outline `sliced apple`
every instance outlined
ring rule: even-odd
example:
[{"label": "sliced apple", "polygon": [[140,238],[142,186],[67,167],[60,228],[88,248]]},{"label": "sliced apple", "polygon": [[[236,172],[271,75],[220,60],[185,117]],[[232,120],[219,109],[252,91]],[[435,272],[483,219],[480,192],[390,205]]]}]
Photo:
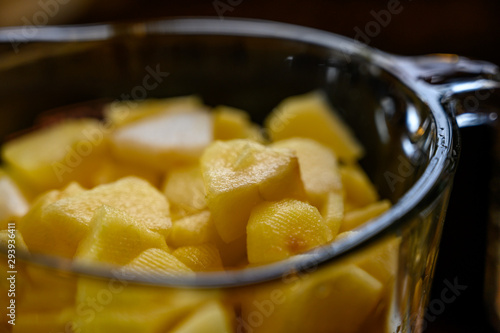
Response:
[{"label": "sliced apple", "polygon": [[43,220],[42,216],[45,208],[51,204],[61,199],[79,194],[85,191],[78,183],[70,183],[66,188],[61,191],[57,190],[53,190],[45,193],[38,197],[32,204],[29,211],[17,222],[19,232],[21,233],[29,250],[33,252],[38,252],[53,255],[57,255],[69,258],[73,256],[77,244],[69,242],[64,238],[60,238],[59,232],[52,229],[52,222],[49,220]]},{"label": "sliced apple", "polygon": [[248,259],[251,264],[262,264],[281,260],[306,251],[318,246],[325,244],[333,238],[331,232],[317,208],[307,203],[291,199],[286,199],[278,202],[265,202],[254,208],[249,219],[247,229],[247,243]]},{"label": "sliced apple", "polygon": [[332,234],[332,238],[335,239],[337,236],[341,227],[344,217],[344,197],[342,193],[336,192],[331,192],[327,194],[325,205],[324,204],[321,212]]},{"label": "sliced apple", "polygon": [[168,172],[166,178],[163,188],[163,192],[166,196],[171,205],[171,211],[173,216],[177,219],[200,211],[206,209],[207,205],[205,197],[206,193],[201,171],[199,164],[186,166],[173,169]]},{"label": "sliced apple", "polygon": [[192,246],[186,246],[178,248],[171,253],[187,266],[196,272],[199,271],[218,271],[223,270],[223,266],[219,252],[217,248],[214,244],[210,243],[203,243],[203,244]]},{"label": "sliced apple", "polygon": [[19,188],[13,180],[8,176],[0,170],[0,230],[7,229],[8,223],[13,218],[18,218],[24,216],[27,212],[29,208],[29,204]]},{"label": "sliced apple", "polygon": [[346,205],[352,207],[352,209],[360,208],[373,203],[377,201],[379,198],[378,194],[373,184],[360,166],[356,165],[346,165],[341,167],[340,168],[340,172],[345,191]]},{"label": "sliced apple", "polygon": [[123,211],[104,205],[97,209],[92,220],[89,224],[90,232],[82,241],[76,250],[75,261],[81,263],[100,263],[116,265],[124,265],[136,257],[143,251],[152,248],[168,249],[164,238],[156,232],[152,231],[142,224],[134,219]]},{"label": "sliced apple", "polygon": [[90,176],[100,166],[100,162],[106,150],[106,132],[98,120],[92,119],[75,119],[65,121],[24,135],[6,143],[2,148],[2,158],[16,176],[29,184],[39,192],[47,190],[60,188],[72,181],[77,181],[86,186],[90,186]]},{"label": "sliced apple", "polygon": [[172,227],[168,235],[168,243],[175,247],[198,245],[208,242],[215,242],[218,237],[210,212],[207,210],[193,215],[187,216],[174,222]]},{"label": "sliced apple", "polygon": [[126,100],[113,102],[107,105],[104,111],[105,120],[111,127],[116,128],[126,125],[162,112],[189,112],[203,107],[203,102],[198,96],[193,95],[189,96],[185,96],[160,99],[150,99],[134,101]]},{"label": "sliced apple", "polygon": [[390,208],[391,204],[389,200],[382,200],[359,209],[350,211],[346,213],[343,221],[340,228],[340,232],[343,232],[352,230],[372,219],[379,216]]},{"label": "sliced apple", "polygon": [[201,159],[201,168],[207,194],[207,204],[211,212],[218,233],[225,242],[230,242],[244,235],[247,221],[253,207],[262,200],[279,200],[286,197],[299,198],[305,197],[302,181],[301,181],[298,161],[293,152],[287,149],[269,148],[250,140],[232,140],[230,141],[218,141],[209,146],[205,151]]},{"label": "sliced apple", "polygon": [[229,311],[219,302],[212,301],[208,303],[200,308],[183,321],[170,332],[171,333],[230,333],[234,332],[231,324],[233,315],[232,317]]},{"label": "sliced apple", "polygon": [[262,135],[258,126],[252,123],[248,113],[242,110],[226,106],[219,106],[213,109],[214,119],[214,136],[215,140],[220,140],[243,139],[247,138],[259,142],[263,142],[264,140]]},{"label": "sliced apple", "polygon": [[290,97],[282,101],[273,111],[270,116],[266,119],[265,126],[272,140],[277,141],[295,137],[311,138],[329,147],[333,150],[340,160],[347,162],[357,161],[363,154],[363,148],[345,123],[320,93],[315,92],[308,94]]},{"label": "sliced apple", "polygon": [[111,136],[111,146],[114,156],[121,160],[141,164],[159,170],[166,170],[174,166],[190,163],[195,163],[205,149],[213,140],[213,121],[211,113],[205,108],[201,107],[189,112],[178,112],[164,111],[131,123],[117,129]]},{"label": "sliced apple", "polygon": [[271,146],[281,148],[287,148],[293,150],[296,154],[298,158],[300,168],[301,176],[306,192],[311,203],[318,207],[323,206],[327,195],[331,192],[342,192],[342,183],[340,174],[338,168],[337,158],[331,149],[311,139],[303,138],[293,138],[276,142]]},{"label": "sliced apple", "polygon": [[164,249],[160,248],[151,248],[144,251],[126,265],[121,268],[120,272],[135,278],[143,276],[150,277],[159,277],[185,275],[190,275],[194,272],[175,256]]},{"label": "sliced apple", "polygon": [[[128,214],[139,223],[150,230],[158,232],[165,236],[170,228],[171,224],[168,202],[165,197],[147,181],[133,177],[127,177],[113,183],[102,185],[76,195],[58,200],[44,207],[41,218],[43,224],[48,227],[47,231],[59,236],[54,240],[55,244],[63,244],[64,251],[61,255],[69,256],[73,255],[80,241],[85,237],[89,230],[89,224],[96,210],[103,205],[109,206],[123,211]],[[28,246],[30,245],[26,239]]]}]

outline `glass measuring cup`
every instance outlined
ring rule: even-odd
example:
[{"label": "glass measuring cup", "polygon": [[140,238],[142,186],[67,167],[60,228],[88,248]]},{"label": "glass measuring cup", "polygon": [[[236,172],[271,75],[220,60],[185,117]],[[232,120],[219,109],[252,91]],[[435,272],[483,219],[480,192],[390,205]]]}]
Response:
[{"label": "glass measuring cup", "polygon": [[[56,28],[40,27],[29,37],[22,28],[0,29],[0,91],[1,111],[0,136],[4,136],[30,126],[36,115],[45,110],[101,98],[122,99],[176,96],[197,93],[210,105],[226,104],[247,110],[259,122],[283,97],[320,89],[354,130],[367,152],[362,164],[383,197],[395,203],[392,209],[348,237],[304,255],[268,266],[232,272],[201,274],[195,278],[173,278],[155,279],[145,276],[124,276],[106,269],[79,267],[64,259],[44,256],[35,253],[18,255],[16,326],[14,332],[127,332],[168,332],[191,320],[202,322],[201,328],[227,320],[233,332],[420,332],[425,326],[424,310],[427,303],[444,218],[460,148],[457,123],[461,126],[496,123],[494,104],[499,86],[498,68],[490,64],[471,61],[452,55],[403,57],[387,54],[345,38],[317,30],[272,22],[245,20],[192,19],[186,18],[147,23]],[[159,84],[148,90],[143,83],[145,75],[154,73]],[[14,328],[4,321],[5,329]]]}]

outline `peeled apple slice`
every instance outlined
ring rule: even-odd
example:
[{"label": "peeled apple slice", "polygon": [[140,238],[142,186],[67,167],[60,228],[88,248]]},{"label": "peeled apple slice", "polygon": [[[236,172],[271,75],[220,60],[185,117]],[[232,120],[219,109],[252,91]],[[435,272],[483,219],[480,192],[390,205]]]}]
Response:
[{"label": "peeled apple slice", "polygon": [[232,319],[228,311],[220,302],[212,301],[201,307],[168,333],[230,333],[234,332],[231,323]]},{"label": "peeled apple slice", "polygon": [[[171,226],[168,201],[159,191],[146,181],[135,177],[128,177],[110,184],[101,185],[73,196],[58,200],[42,208],[41,222],[48,227],[47,231],[54,235],[54,245],[49,244],[48,246],[57,248],[57,244],[63,245],[64,252],[59,255],[72,256],[76,250],[78,244],[86,235],[89,231],[89,224],[96,210],[103,205],[122,210],[143,226],[153,231],[166,235]],[[28,247],[30,246],[26,237]]]},{"label": "peeled apple slice", "polygon": [[300,329],[295,332],[303,332],[307,331],[321,333],[335,332],[340,333],[354,333],[359,331],[359,327],[368,319],[383,295],[383,284],[363,270],[353,265],[345,265],[319,271],[309,277],[304,284],[302,297],[295,302],[298,308],[294,318],[308,318],[308,320],[293,321]]},{"label": "peeled apple slice", "polygon": [[[112,288],[108,282],[94,283],[92,287],[88,281],[81,280],[82,285],[79,289],[79,297],[82,301],[77,301],[81,312],[85,314],[75,317],[73,324],[73,331],[83,333],[109,333],[113,332],[128,333],[161,333],[166,332],[206,301],[208,297],[201,292],[195,293],[191,291],[183,290],[179,292],[162,291],[157,289],[134,285],[121,285],[117,282]],[[94,311],[94,304],[97,304],[99,311]],[[98,300],[97,303],[89,303],[93,300]],[[103,298],[106,303],[99,303]]]},{"label": "peeled apple slice", "polygon": [[105,147],[105,138],[102,126],[98,120],[92,119],[78,119],[74,120],[67,120],[52,126],[40,129],[8,142],[2,148],[2,158],[16,176],[28,183],[39,191],[62,187],[71,181],[77,181],[85,186],[90,185],[89,177],[99,166]]},{"label": "peeled apple slice", "polygon": [[297,158],[291,150],[267,147],[250,140],[232,140],[230,141],[218,141],[209,146],[205,151],[201,159],[201,168],[207,194],[207,204],[211,212],[217,231],[223,240],[228,243],[244,235],[247,221],[253,207],[262,200],[279,200],[286,197],[299,198],[304,198],[305,196]]},{"label": "peeled apple slice", "polygon": [[111,146],[113,154],[120,160],[138,163],[159,170],[166,170],[171,167],[180,164],[195,163],[204,150],[213,140],[213,121],[211,113],[206,108],[200,108],[187,112],[178,112],[164,111],[131,123],[117,129],[111,136]]},{"label": "peeled apple slice", "polygon": [[104,111],[105,119],[107,123],[115,128],[120,127],[147,117],[163,112],[187,112],[198,109],[203,106],[202,100],[197,96],[191,95],[193,96],[185,96],[162,99],[149,99],[137,101],[132,101],[128,100],[124,101],[119,101],[108,104]]},{"label": "peeled apple slice", "polygon": [[318,92],[301,95],[287,98],[280,103],[266,120],[265,124],[272,141],[278,141],[294,137],[301,137],[313,139],[329,147],[333,150],[340,160],[347,162],[357,161],[363,154],[363,149],[349,128],[328,104],[323,96]]},{"label": "peeled apple slice", "polygon": [[326,201],[321,212],[324,219],[332,234],[333,240],[337,236],[341,227],[344,217],[344,197],[342,193],[336,192],[331,192],[327,194]]},{"label": "peeled apple slice", "polygon": [[246,138],[259,142],[263,142],[264,140],[258,126],[252,123],[248,113],[242,110],[226,106],[218,106],[212,110],[214,117],[214,139],[217,140],[245,139]]},{"label": "peeled apple slice", "polygon": [[171,205],[172,216],[173,215],[178,218],[181,217],[198,212],[207,207],[206,198],[205,200],[206,192],[199,164],[181,167],[170,170],[167,174],[164,186],[163,187],[163,191]]},{"label": "peeled apple slice", "polygon": [[[301,333],[305,332],[324,333],[353,333],[370,332],[370,330],[360,332],[360,328],[367,319],[369,319],[383,296],[383,285],[376,279],[362,269],[351,264],[336,264],[329,267],[321,267],[312,274],[303,274],[299,275],[291,274],[285,276],[278,282],[252,289],[243,299],[241,319],[237,321],[244,327],[251,330],[255,333]],[[263,321],[256,316],[256,312],[262,315]]]},{"label": "peeled apple slice", "polygon": [[271,146],[281,148],[287,148],[293,150],[297,155],[300,167],[301,176],[306,192],[311,203],[320,208],[324,203],[328,194],[333,191],[338,192],[342,192],[342,182],[338,167],[337,159],[331,149],[313,140],[305,138],[293,138],[276,142]]},{"label": "peeled apple slice", "polygon": [[211,243],[216,245],[222,261],[225,267],[230,266],[239,266],[247,263],[246,258],[246,234],[235,240],[229,243],[225,243],[220,237],[217,232],[209,211],[203,211],[197,214],[187,216],[174,222],[167,238],[168,244],[174,247],[195,246],[205,243]]},{"label": "peeled apple slice", "polygon": [[281,260],[306,251],[318,246],[325,244],[332,239],[331,231],[324,221],[317,208],[307,203],[291,199],[286,199],[278,202],[265,202],[254,208],[249,219],[247,229],[247,243],[248,259],[251,264],[262,264]]},{"label": "peeled apple slice", "polygon": [[[121,279],[121,275],[116,275],[116,279],[106,280],[94,279],[83,277],[79,279],[78,284],[76,303],[78,316],[74,318],[73,332],[104,333],[118,332],[143,333],[147,332],[156,333],[165,333],[180,321],[209,300],[221,298],[217,290],[203,291],[178,288],[161,288],[133,283],[127,280]],[[93,311],[95,303],[99,311]],[[146,251],[151,253],[152,249]],[[91,302],[97,299],[96,303]],[[124,274],[123,278],[127,278]]]},{"label": "peeled apple slice", "polygon": [[131,277],[150,276],[171,276],[184,275],[192,273],[192,270],[176,257],[172,254],[161,248],[150,248],[141,253],[126,265],[120,269],[120,271]]},{"label": "peeled apple slice", "polygon": [[351,230],[376,217],[380,215],[386,211],[392,206],[389,200],[383,200],[378,202],[371,204],[363,208],[351,211],[346,213],[343,221],[340,228],[340,232],[343,232]]},{"label": "peeled apple slice", "polygon": [[157,233],[148,229],[147,227],[135,220],[124,212],[114,208],[104,205],[97,209],[92,220],[89,224],[91,231],[82,241],[78,247],[75,257],[75,261],[89,263],[101,263],[117,265],[125,265],[143,251],[150,248],[156,248],[167,249],[164,237]]},{"label": "peeled apple slice", "polygon": [[398,268],[398,260],[400,249],[401,238],[397,237],[390,237],[384,239],[377,244],[364,251],[353,256],[351,262],[364,270],[374,277],[378,279],[382,284],[386,285],[395,280]]},{"label": "peeled apple slice", "polygon": [[374,186],[364,171],[358,165],[348,165],[340,167],[341,180],[344,186],[347,204],[355,208],[363,207],[377,201],[379,197],[377,192]]},{"label": "peeled apple slice", "polygon": [[55,202],[61,199],[79,194],[85,191],[78,183],[70,183],[63,191],[53,190],[45,193],[38,197],[32,204],[29,211],[17,223],[19,232],[21,232],[29,251],[61,256],[68,258],[72,257],[76,248],[77,244],[67,241],[65,237],[60,237],[60,233],[56,232],[52,229],[52,221],[42,219],[42,215],[46,207]]},{"label": "peeled apple slice", "polygon": [[0,170],[0,229],[7,229],[8,223],[13,218],[18,218],[23,216],[27,213],[29,206],[27,201],[19,188],[11,178],[4,173]]},{"label": "peeled apple slice", "polygon": [[187,246],[178,248],[171,253],[187,266],[195,272],[200,271],[212,271],[223,270],[223,267],[219,252],[217,248],[214,244],[208,243],[203,244],[194,246]]},{"label": "peeled apple slice", "polygon": [[363,269],[382,283],[384,290],[382,299],[374,312],[364,324],[361,330],[363,332],[368,330],[382,333],[396,331],[395,322],[393,314],[398,312],[391,309],[396,306],[393,299],[395,290],[395,283],[398,272],[399,248],[401,241],[401,237],[390,237],[382,240],[378,243],[351,257],[350,262]]},{"label": "peeled apple slice", "polygon": [[[112,299],[106,299],[106,306],[101,313],[104,315],[102,319],[106,319],[106,315],[117,310],[124,314],[147,314],[159,308],[171,309],[175,317],[170,319],[178,322],[180,318],[196,309],[201,305],[209,300],[222,298],[222,294],[219,290],[213,289],[209,290],[178,288],[158,288],[154,285],[147,285],[136,283],[131,283],[132,276],[126,273],[122,274],[118,272],[115,279],[101,279],[85,277],[80,277],[77,284],[76,301],[77,306],[88,305],[87,301],[98,298],[102,299],[103,290],[109,290],[112,295]],[[87,318],[82,316],[81,318],[85,322]],[[152,252],[152,249],[146,252]]]},{"label": "peeled apple slice", "polygon": [[209,211],[204,211],[193,215],[187,216],[174,222],[172,227],[168,235],[168,243],[174,247],[178,247],[194,245],[199,245],[203,243],[217,241],[218,236]]}]

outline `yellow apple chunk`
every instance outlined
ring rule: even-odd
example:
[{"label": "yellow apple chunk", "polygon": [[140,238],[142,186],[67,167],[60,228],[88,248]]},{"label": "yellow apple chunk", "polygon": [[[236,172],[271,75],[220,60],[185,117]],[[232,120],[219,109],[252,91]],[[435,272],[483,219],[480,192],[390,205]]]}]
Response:
[{"label": "yellow apple chunk", "polygon": [[358,165],[349,165],[340,167],[340,171],[342,182],[344,186],[347,205],[349,205],[353,208],[359,208],[373,203],[377,201],[379,197],[375,187],[366,174]]},{"label": "yellow apple chunk", "polygon": [[298,158],[300,168],[301,176],[306,192],[311,203],[320,208],[324,203],[328,194],[333,191],[338,192],[342,192],[342,183],[340,174],[338,169],[338,165],[336,157],[331,149],[313,140],[305,138],[293,138],[276,142],[271,146],[281,148],[288,148],[294,151]]},{"label": "yellow apple chunk", "polygon": [[174,221],[167,238],[168,244],[174,247],[196,246],[205,243],[211,243],[216,245],[222,261],[225,267],[230,266],[238,266],[246,264],[246,235],[243,236],[229,243],[224,242],[220,237],[217,232],[209,211],[202,211],[200,213],[184,217],[184,218]]},{"label": "yellow apple chunk", "polygon": [[185,96],[160,99],[150,99],[135,101],[126,100],[109,103],[104,110],[105,120],[110,127],[117,128],[150,116],[163,112],[189,112],[203,107],[203,102],[198,96],[192,95],[190,96]]},{"label": "yellow apple chunk", "polygon": [[12,219],[16,219],[25,215],[29,209],[29,205],[26,199],[22,193],[20,189],[16,184],[10,177],[3,173],[0,168],[0,230],[7,229],[8,223]]},{"label": "yellow apple chunk", "polygon": [[367,250],[353,256],[351,262],[364,270],[380,281],[385,286],[394,281],[396,277],[397,273],[401,239],[400,237],[390,237],[382,240],[378,243],[372,246]]},{"label": "yellow apple chunk", "polygon": [[[383,286],[379,281],[363,270],[351,264],[336,264],[329,267],[322,266],[311,274],[297,275],[291,274],[284,277],[277,282],[251,289],[248,295],[242,296],[242,311],[241,320],[238,321],[242,327],[251,328],[254,333],[300,333],[304,332],[325,333],[349,333],[370,332],[359,330],[365,321],[370,317],[380,301],[383,291]],[[261,314],[263,319],[259,320],[256,312]]]},{"label": "yellow apple chunk", "polygon": [[[171,226],[168,201],[159,191],[146,181],[133,177],[128,177],[113,183],[102,185],[76,195],[58,200],[43,208],[41,219],[43,225],[47,226],[47,232],[56,235],[54,240],[55,244],[48,246],[57,248],[60,243],[64,251],[60,255],[69,256],[73,255],[79,242],[86,236],[89,230],[89,224],[96,210],[103,205],[122,210],[143,226],[153,231],[166,235]],[[31,243],[26,239],[29,248]]]},{"label": "yellow apple chunk", "polygon": [[252,123],[249,116],[245,111],[226,106],[219,106],[213,109],[214,119],[214,139],[217,140],[245,139],[246,138],[259,142],[263,142],[263,138],[258,126]]},{"label": "yellow apple chunk", "polygon": [[368,318],[379,302],[383,295],[383,284],[363,270],[353,265],[344,265],[329,268],[316,272],[305,281],[301,298],[295,303],[300,310],[295,314],[295,319],[299,315],[303,318],[308,318],[307,322],[303,320],[295,322],[301,328],[295,332],[307,331],[321,333],[335,332],[340,333],[352,333],[359,332],[359,328]]},{"label": "yellow apple chunk", "polygon": [[171,246],[176,247],[198,245],[208,242],[215,242],[218,236],[209,211],[203,211],[193,215],[187,216],[174,222],[172,227],[168,235],[168,242]]},{"label": "yellow apple chunk", "polygon": [[81,263],[100,263],[116,265],[124,265],[139,255],[142,251],[152,248],[168,249],[164,237],[156,232],[150,230],[144,225],[140,223],[122,211],[108,206],[103,205],[95,211],[94,217],[89,224],[90,230],[89,234],[82,240],[76,252],[75,261]]},{"label": "yellow apple chunk", "polygon": [[171,329],[170,333],[230,333],[234,332],[231,324],[233,315],[232,317],[229,312],[220,302],[212,301],[199,308],[172,330]]},{"label": "yellow apple chunk", "polygon": [[[190,291],[176,293],[150,288],[127,285],[123,286],[118,283],[111,285],[107,283],[96,283],[92,286],[86,281],[82,281],[79,289],[81,302],[77,302],[77,310],[80,315],[76,317],[73,323],[74,332],[89,333],[108,333],[112,332],[129,333],[161,333],[166,332],[179,322],[183,318],[189,315],[193,310],[198,308],[208,297],[197,295]],[[89,303],[93,300],[98,300],[95,303]],[[93,311],[96,307],[100,311]],[[98,301],[104,300],[104,304]]]},{"label": "yellow apple chunk", "polygon": [[136,163],[159,170],[164,170],[180,164],[195,163],[205,148],[213,141],[213,121],[211,113],[205,108],[201,108],[187,112],[178,112],[164,111],[131,123],[117,129],[111,136],[111,146],[114,156],[121,160]]},{"label": "yellow apple chunk", "polygon": [[64,237],[60,237],[60,233],[56,230],[52,230],[52,222],[49,220],[43,220],[42,215],[45,208],[49,205],[61,199],[79,194],[85,191],[78,183],[70,183],[63,191],[54,190],[47,192],[40,196],[35,200],[27,213],[18,221],[18,229],[22,234],[28,249],[33,252],[38,252],[46,254],[63,256],[67,258],[72,257],[76,248],[77,244],[67,242]]},{"label": "yellow apple chunk", "polygon": [[155,277],[174,276],[192,274],[192,270],[175,256],[164,249],[166,248],[150,248],[141,253],[120,269],[120,271],[127,276],[134,278],[141,277]]},{"label": "yellow apple chunk", "polygon": [[321,93],[310,93],[303,95],[295,96],[287,98],[280,103],[266,120],[265,126],[272,140],[277,141],[295,137],[311,138],[329,147],[333,150],[340,160],[347,162],[357,161],[363,154],[363,149],[351,131],[332,107],[330,107]]},{"label": "yellow apple chunk", "polygon": [[333,240],[338,235],[340,228],[344,218],[344,197],[342,193],[336,192],[331,192],[327,194],[325,205],[324,203],[321,213],[332,234]]},{"label": "yellow apple chunk", "polygon": [[206,208],[207,206],[205,197],[206,195],[205,187],[201,172],[200,167],[197,163],[196,165],[181,167],[170,170],[167,174],[164,186],[163,187],[163,191],[171,205],[171,212],[174,217],[178,218],[198,212]]},{"label": "yellow apple chunk", "polygon": [[317,208],[307,203],[291,199],[286,199],[278,202],[265,202],[254,208],[249,219],[247,229],[247,243],[248,259],[251,264],[262,264],[281,260],[306,251],[318,246],[325,244],[332,239],[331,231],[320,214]]},{"label": "yellow apple chunk", "polygon": [[[365,331],[369,330],[378,333],[384,333],[390,331],[394,331],[395,328],[392,309],[395,305],[393,299],[396,286],[395,285],[396,279],[398,272],[399,246],[401,242],[401,237],[390,237],[384,239],[362,252],[353,256],[351,262],[363,269],[382,283],[384,290],[382,299],[376,310],[365,323],[360,331]],[[420,295],[421,291],[414,291]]]},{"label": "yellow apple chunk", "polygon": [[15,175],[39,191],[43,191],[61,187],[72,181],[77,181],[86,186],[91,186],[89,176],[99,167],[102,156],[105,151],[106,143],[105,131],[98,120],[90,119],[78,119],[76,120],[67,120],[58,124],[29,133],[6,143],[2,148],[2,158]]},{"label": "yellow apple chunk", "polygon": [[304,198],[304,191],[297,158],[289,149],[269,148],[250,140],[232,140],[230,141],[218,141],[209,146],[205,151],[201,159],[201,168],[207,194],[207,204],[211,212],[218,233],[225,242],[230,242],[244,235],[247,221],[253,207],[262,200],[279,200],[287,197]]},{"label": "yellow apple chunk", "polygon": [[201,271],[217,271],[223,270],[223,267],[219,252],[217,248],[214,244],[210,243],[204,243],[204,244],[192,246],[186,246],[178,248],[171,253],[187,266],[191,269],[196,272]]},{"label": "yellow apple chunk", "polygon": [[[114,317],[113,313],[117,312],[124,315],[128,314],[137,318],[147,316],[147,314],[162,309],[171,309],[162,314],[165,321],[171,323],[176,323],[186,315],[196,309],[202,304],[214,299],[220,299],[222,293],[218,290],[213,289],[209,290],[178,288],[158,288],[154,285],[131,283],[135,276],[131,273],[114,271],[115,278],[109,280],[86,277],[80,277],[77,282],[76,303],[79,314],[88,309],[93,305],[89,300],[99,300],[103,307],[102,311],[98,313],[103,321],[107,318],[126,322],[127,318]],[[151,255],[156,252],[152,257],[163,256],[166,252],[156,249],[145,250]],[[146,276],[151,269],[142,266],[140,274]],[[88,321],[87,316],[80,315],[79,319],[84,323]],[[158,263],[157,268],[161,269],[161,263]],[[95,328],[104,323],[96,324]],[[142,324],[146,324],[145,320]]]},{"label": "yellow apple chunk", "polygon": [[377,217],[386,211],[391,207],[390,201],[386,200],[382,200],[359,209],[350,211],[346,213],[343,221],[340,228],[340,232],[349,231],[359,226],[372,219]]}]

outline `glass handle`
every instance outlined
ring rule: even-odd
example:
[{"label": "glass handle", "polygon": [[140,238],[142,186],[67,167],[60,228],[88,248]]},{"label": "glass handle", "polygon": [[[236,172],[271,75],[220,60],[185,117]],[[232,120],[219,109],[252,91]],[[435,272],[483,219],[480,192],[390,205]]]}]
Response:
[{"label": "glass handle", "polygon": [[[487,225],[484,291],[484,299],[491,324],[500,332],[500,118],[500,85],[498,76],[479,73],[475,77],[448,84],[450,89],[443,95],[442,104],[455,115],[457,124],[461,129],[480,126],[483,135],[489,139],[488,146],[490,150],[491,169],[478,164],[477,172],[490,172],[489,187],[489,220]],[[476,149],[487,149],[480,146]]]},{"label": "glass handle", "polygon": [[[455,55],[437,54],[428,56],[408,57],[401,57],[397,60],[402,64],[400,70],[403,76],[417,82],[417,86],[426,91],[434,94],[443,106],[456,121],[459,128],[482,126],[492,142],[489,146],[492,147],[491,154],[491,177],[489,187],[489,218],[487,238],[486,263],[484,297],[491,324],[500,332],[500,118],[500,68],[488,62],[472,60]],[[480,165],[477,172],[488,172],[487,167]],[[485,147],[477,147],[477,149],[485,149]]]},{"label": "glass handle", "polygon": [[499,105],[498,103],[492,107],[490,103],[499,92],[500,88],[500,67],[485,61],[473,60],[451,54],[436,54],[412,57],[397,57],[400,75],[419,82],[423,89],[432,90],[437,93],[442,104],[455,115],[459,128],[483,125],[492,125],[496,123]]}]

